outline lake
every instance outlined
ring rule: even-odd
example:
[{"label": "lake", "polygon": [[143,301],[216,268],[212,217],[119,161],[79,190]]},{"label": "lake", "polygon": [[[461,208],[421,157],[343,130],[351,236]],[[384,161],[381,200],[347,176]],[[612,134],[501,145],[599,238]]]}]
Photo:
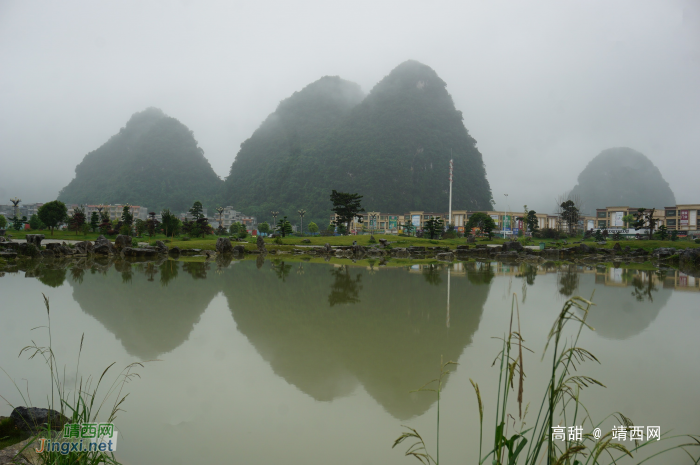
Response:
[{"label": "lake", "polygon": [[[594,297],[587,321],[596,331],[584,330],[578,344],[595,354],[601,363],[587,362],[577,372],[595,377],[606,386],[586,388],[581,395],[595,421],[619,410],[639,425],[659,425],[662,433],[700,433],[698,333],[700,326],[700,279],[671,270],[651,271],[567,266],[536,266],[474,261],[450,265],[362,266],[351,264],[259,259],[236,261],[167,261],[144,263],[101,261],[57,262],[0,277],[0,365],[37,406],[44,406],[51,387],[43,362],[16,356],[32,340],[47,343],[46,329],[31,329],[47,323],[42,293],[50,299],[53,348],[71,386],[78,377],[97,376],[113,361],[119,369],[135,361],[148,361],[124,390],[130,394],[114,424],[119,433],[117,458],[127,464],[243,463],[248,464],[404,464],[416,461],[402,455],[407,447],[390,448],[405,424],[419,430],[434,453],[437,405],[435,393],[412,392],[438,376],[441,360],[459,363],[446,379],[440,403],[440,457],[443,463],[476,463],[479,437],[478,406],[470,379],[479,383],[485,407],[485,451],[493,435],[499,368],[490,366],[502,347],[498,338],[508,332],[513,298],[518,301],[521,334],[534,353],[525,355],[525,402],[532,402],[524,422],[532,426],[548,380],[550,353],[540,362],[548,332],[569,296]],[[0,394],[15,405],[24,404],[9,377],[0,373]],[[686,463],[681,454],[651,463]],[[75,372],[81,334],[85,335],[79,370]],[[2,403],[0,415],[10,415],[11,407]],[[608,431],[615,423],[612,418],[604,423]],[[518,419],[515,402],[509,411]]]}]

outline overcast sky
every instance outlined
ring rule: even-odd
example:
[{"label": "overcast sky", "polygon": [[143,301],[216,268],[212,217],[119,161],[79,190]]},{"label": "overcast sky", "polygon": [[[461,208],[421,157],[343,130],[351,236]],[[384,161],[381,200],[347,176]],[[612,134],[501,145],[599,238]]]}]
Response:
[{"label": "overcast sky", "polygon": [[27,202],[54,200],[59,190],[73,178],[75,165],[119,131],[133,113],[154,105],[191,128],[215,171],[224,178],[239,148],[279,102],[324,75],[336,75],[359,84],[366,93],[399,63],[412,58],[432,67],[445,82],[483,156],[497,208],[502,209],[506,192],[511,209],[521,211],[523,203],[540,211],[551,212],[555,196],[572,188],[581,169],[603,149],[625,145],[646,154],[658,167],[681,203],[700,202],[700,0],[512,1],[252,1],[0,1],[0,204],[17,195]]}]

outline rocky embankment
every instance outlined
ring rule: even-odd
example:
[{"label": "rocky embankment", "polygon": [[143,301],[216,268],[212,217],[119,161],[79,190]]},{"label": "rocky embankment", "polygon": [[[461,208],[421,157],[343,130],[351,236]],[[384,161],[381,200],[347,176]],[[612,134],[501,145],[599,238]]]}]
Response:
[{"label": "rocky embankment", "polygon": [[[700,249],[658,248],[650,252],[640,248],[622,247],[617,243],[611,248],[603,248],[580,243],[542,250],[525,247],[518,241],[506,242],[501,246],[470,244],[458,246],[454,249],[439,246],[427,247],[419,246],[395,247],[385,239],[380,239],[378,244],[368,247],[355,243],[349,246],[332,246],[327,243],[321,247],[306,246],[293,248],[291,253],[295,255],[307,255],[355,260],[367,258],[377,259],[402,258],[438,260],[448,262],[455,260],[482,259],[517,263],[522,262],[535,263],[549,261],[566,261],[588,265],[603,262],[619,264],[651,261],[656,264],[677,266],[682,271],[695,276],[700,275]],[[26,243],[9,241],[0,236],[0,259],[13,259],[19,257],[40,258],[44,259],[95,256],[107,256],[117,258],[131,258],[154,259],[171,257],[176,258],[182,255],[203,255],[208,258],[221,257],[241,257],[246,254],[273,255],[289,254],[291,252],[274,249],[267,250],[265,242],[258,236],[257,249],[250,250],[239,244],[234,245],[228,237],[221,237],[216,240],[215,250],[169,248],[163,241],[157,241],[155,247],[142,242],[135,248],[133,237],[118,235],[113,243],[101,235],[95,242],[85,241],[70,245],[50,242],[42,251],[43,235],[26,235]]]}]

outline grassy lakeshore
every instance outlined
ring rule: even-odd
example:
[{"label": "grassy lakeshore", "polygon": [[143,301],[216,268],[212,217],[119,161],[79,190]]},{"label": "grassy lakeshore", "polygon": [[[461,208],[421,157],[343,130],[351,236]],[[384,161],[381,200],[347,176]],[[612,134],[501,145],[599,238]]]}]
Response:
[{"label": "grassy lakeshore", "polygon": [[[296,247],[311,246],[323,246],[326,242],[333,246],[350,246],[355,240],[360,245],[367,247],[374,245],[370,243],[370,235],[348,236],[309,236],[299,237],[295,236],[280,238],[282,244],[277,244],[274,239],[266,238],[265,242],[268,249],[274,249],[289,251]],[[605,245],[599,245],[594,241],[587,239],[584,243],[590,247],[610,249],[618,242],[623,249],[628,246],[632,249],[641,249],[649,251],[662,247],[672,247],[677,249],[698,248],[700,245],[691,240],[681,239],[676,241],[646,240],[622,240],[618,241],[608,240]],[[374,234],[378,244],[379,239],[385,239],[390,242],[392,247],[406,247],[417,246],[432,247],[439,246],[454,249],[458,246],[468,244],[464,238],[432,240],[425,238],[407,237],[394,235]],[[151,237],[147,236],[134,238],[139,242],[146,242],[154,244],[156,240],[165,241],[170,248],[176,246],[182,249],[193,249],[214,250],[216,242],[219,236],[210,235],[203,238],[186,239],[182,237],[169,238],[162,234]],[[55,231],[52,237],[48,231],[8,231],[14,240],[24,240],[27,234],[44,234],[47,239],[64,240],[93,241],[101,234],[97,233],[89,233],[85,235],[67,231]],[[568,238],[565,245],[564,240],[542,239],[533,239],[528,245],[537,245],[542,241],[548,246],[570,247],[581,238]],[[491,240],[478,239],[476,244],[490,244],[499,245],[505,242],[503,238],[495,237]],[[249,236],[243,241],[235,244],[244,245],[248,249],[255,249],[256,238]],[[311,242],[301,242],[307,240]]]}]

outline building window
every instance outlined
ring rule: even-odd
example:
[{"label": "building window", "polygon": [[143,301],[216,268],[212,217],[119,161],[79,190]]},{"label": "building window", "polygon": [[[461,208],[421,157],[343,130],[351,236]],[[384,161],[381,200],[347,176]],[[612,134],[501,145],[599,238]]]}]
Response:
[{"label": "building window", "polygon": [[666,210],[666,217],[675,217],[676,215],[676,211],[674,210]]},{"label": "building window", "polygon": [[602,211],[604,212],[597,212],[597,217],[600,218],[605,218],[606,216],[606,212]]},{"label": "building window", "polygon": [[598,223],[598,228],[605,228],[606,226],[606,221],[604,220],[599,220]]},{"label": "building window", "polygon": [[666,222],[667,226],[671,227],[675,227],[676,225],[676,220],[674,219],[667,219]]}]

